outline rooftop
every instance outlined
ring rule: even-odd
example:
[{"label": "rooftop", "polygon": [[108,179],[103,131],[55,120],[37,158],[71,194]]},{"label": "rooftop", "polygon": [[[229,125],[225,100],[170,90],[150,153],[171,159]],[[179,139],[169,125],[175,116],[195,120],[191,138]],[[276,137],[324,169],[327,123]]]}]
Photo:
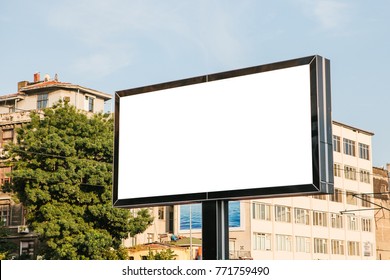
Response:
[{"label": "rooftop", "polygon": [[92,94],[97,96],[105,100],[107,100],[112,99],[112,95],[108,94],[92,89],[78,85],[72,84],[73,83],[62,82],[55,80],[50,80],[48,81],[42,81],[31,83],[27,85],[20,88],[19,92],[28,94],[30,92],[35,92],[39,90],[46,89],[58,88],[59,89],[70,89],[77,90],[83,92]]},{"label": "rooftop", "polygon": [[369,136],[373,136],[375,134],[372,132],[368,131],[358,128],[338,122],[333,120],[333,124],[336,125],[349,129],[353,130],[353,131],[369,135]]},{"label": "rooftop", "polygon": [[66,82],[62,82],[58,80],[58,76],[56,74],[54,79],[51,79],[49,75],[45,75],[44,80],[40,80],[40,76],[39,73],[35,73],[33,82],[25,81],[20,81],[18,84],[18,92],[1,96],[0,97],[0,101],[3,101],[19,99],[23,99],[25,95],[47,89],[49,90],[62,89],[75,90],[79,92],[91,94],[101,98],[106,101],[112,99],[112,95],[96,90],[85,87],[78,85]]},{"label": "rooftop", "polygon": [[14,94],[9,94],[1,96],[0,97],[0,101],[5,101],[19,99],[24,99],[24,94],[18,93],[12,93]]}]

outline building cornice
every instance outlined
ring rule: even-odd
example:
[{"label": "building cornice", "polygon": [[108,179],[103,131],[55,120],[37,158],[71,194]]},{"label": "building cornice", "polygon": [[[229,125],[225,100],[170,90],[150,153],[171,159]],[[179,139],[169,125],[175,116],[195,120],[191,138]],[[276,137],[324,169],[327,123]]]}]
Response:
[{"label": "building cornice", "polygon": [[27,94],[31,93],[35,93],[38,91],[40,91],[48,89],[65,89],[70,90],[68,89],[74,90],[85,93],[91,94],[101,98],[105,101],[112,99],[112,95],[108,94],[92,89],[78,85],[73,84],[69,83],[54,81],[47,81],[45,82],[41,82],[30,84],[24,87],[20,88],[20,92],[23,93]]},{"label": "building cornice", "polygon": [[357,132],[365,134],[369,136],[373,136],[375,134],[372,132],[368,131],[348,125],[332,120],[334,121],[332,121],[334,125],[340,126],[354,131]]}]

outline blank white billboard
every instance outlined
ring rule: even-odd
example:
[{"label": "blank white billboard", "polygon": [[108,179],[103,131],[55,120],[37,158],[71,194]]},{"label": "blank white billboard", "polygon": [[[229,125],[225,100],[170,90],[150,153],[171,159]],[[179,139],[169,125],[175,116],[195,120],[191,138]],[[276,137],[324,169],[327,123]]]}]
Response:
[{"label": "blank white billboard", "polygon": [[178,81],[117,92],[115,119],[114,205],[120,207],[135,207],[149,205],[161,205],[218,199],[235,199],[331,191],[333,182],[332,166],[330,104],[329,85],[324,78],[329,62],[320,57],[315,56],[306,58],[209,75]]}]

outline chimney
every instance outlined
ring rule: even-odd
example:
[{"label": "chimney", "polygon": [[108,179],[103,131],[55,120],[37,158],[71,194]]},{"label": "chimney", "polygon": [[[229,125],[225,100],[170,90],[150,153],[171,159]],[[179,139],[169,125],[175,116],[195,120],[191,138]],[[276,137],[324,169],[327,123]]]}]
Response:
[{"label": "chimney", "polygon": [[36,83],[40,81],[40,72],[36,72],[35,74],[34,72],[34,83]]},{"label": "chimney", "polygon": [[26,87],[28,85],[28,81],[22,81],[18,82],[18,92],[19,92],[21,88]]}]

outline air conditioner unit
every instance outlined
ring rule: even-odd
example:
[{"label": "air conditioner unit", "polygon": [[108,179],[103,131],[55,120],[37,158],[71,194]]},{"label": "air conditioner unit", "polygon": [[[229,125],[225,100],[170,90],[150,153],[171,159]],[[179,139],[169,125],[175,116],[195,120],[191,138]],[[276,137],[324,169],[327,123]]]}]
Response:
[{"label": "air conditioner unit", "polygon": [[18,233],[22,234],[26,234],[29,233],[29,228],[26,226],[18,226]]}]

